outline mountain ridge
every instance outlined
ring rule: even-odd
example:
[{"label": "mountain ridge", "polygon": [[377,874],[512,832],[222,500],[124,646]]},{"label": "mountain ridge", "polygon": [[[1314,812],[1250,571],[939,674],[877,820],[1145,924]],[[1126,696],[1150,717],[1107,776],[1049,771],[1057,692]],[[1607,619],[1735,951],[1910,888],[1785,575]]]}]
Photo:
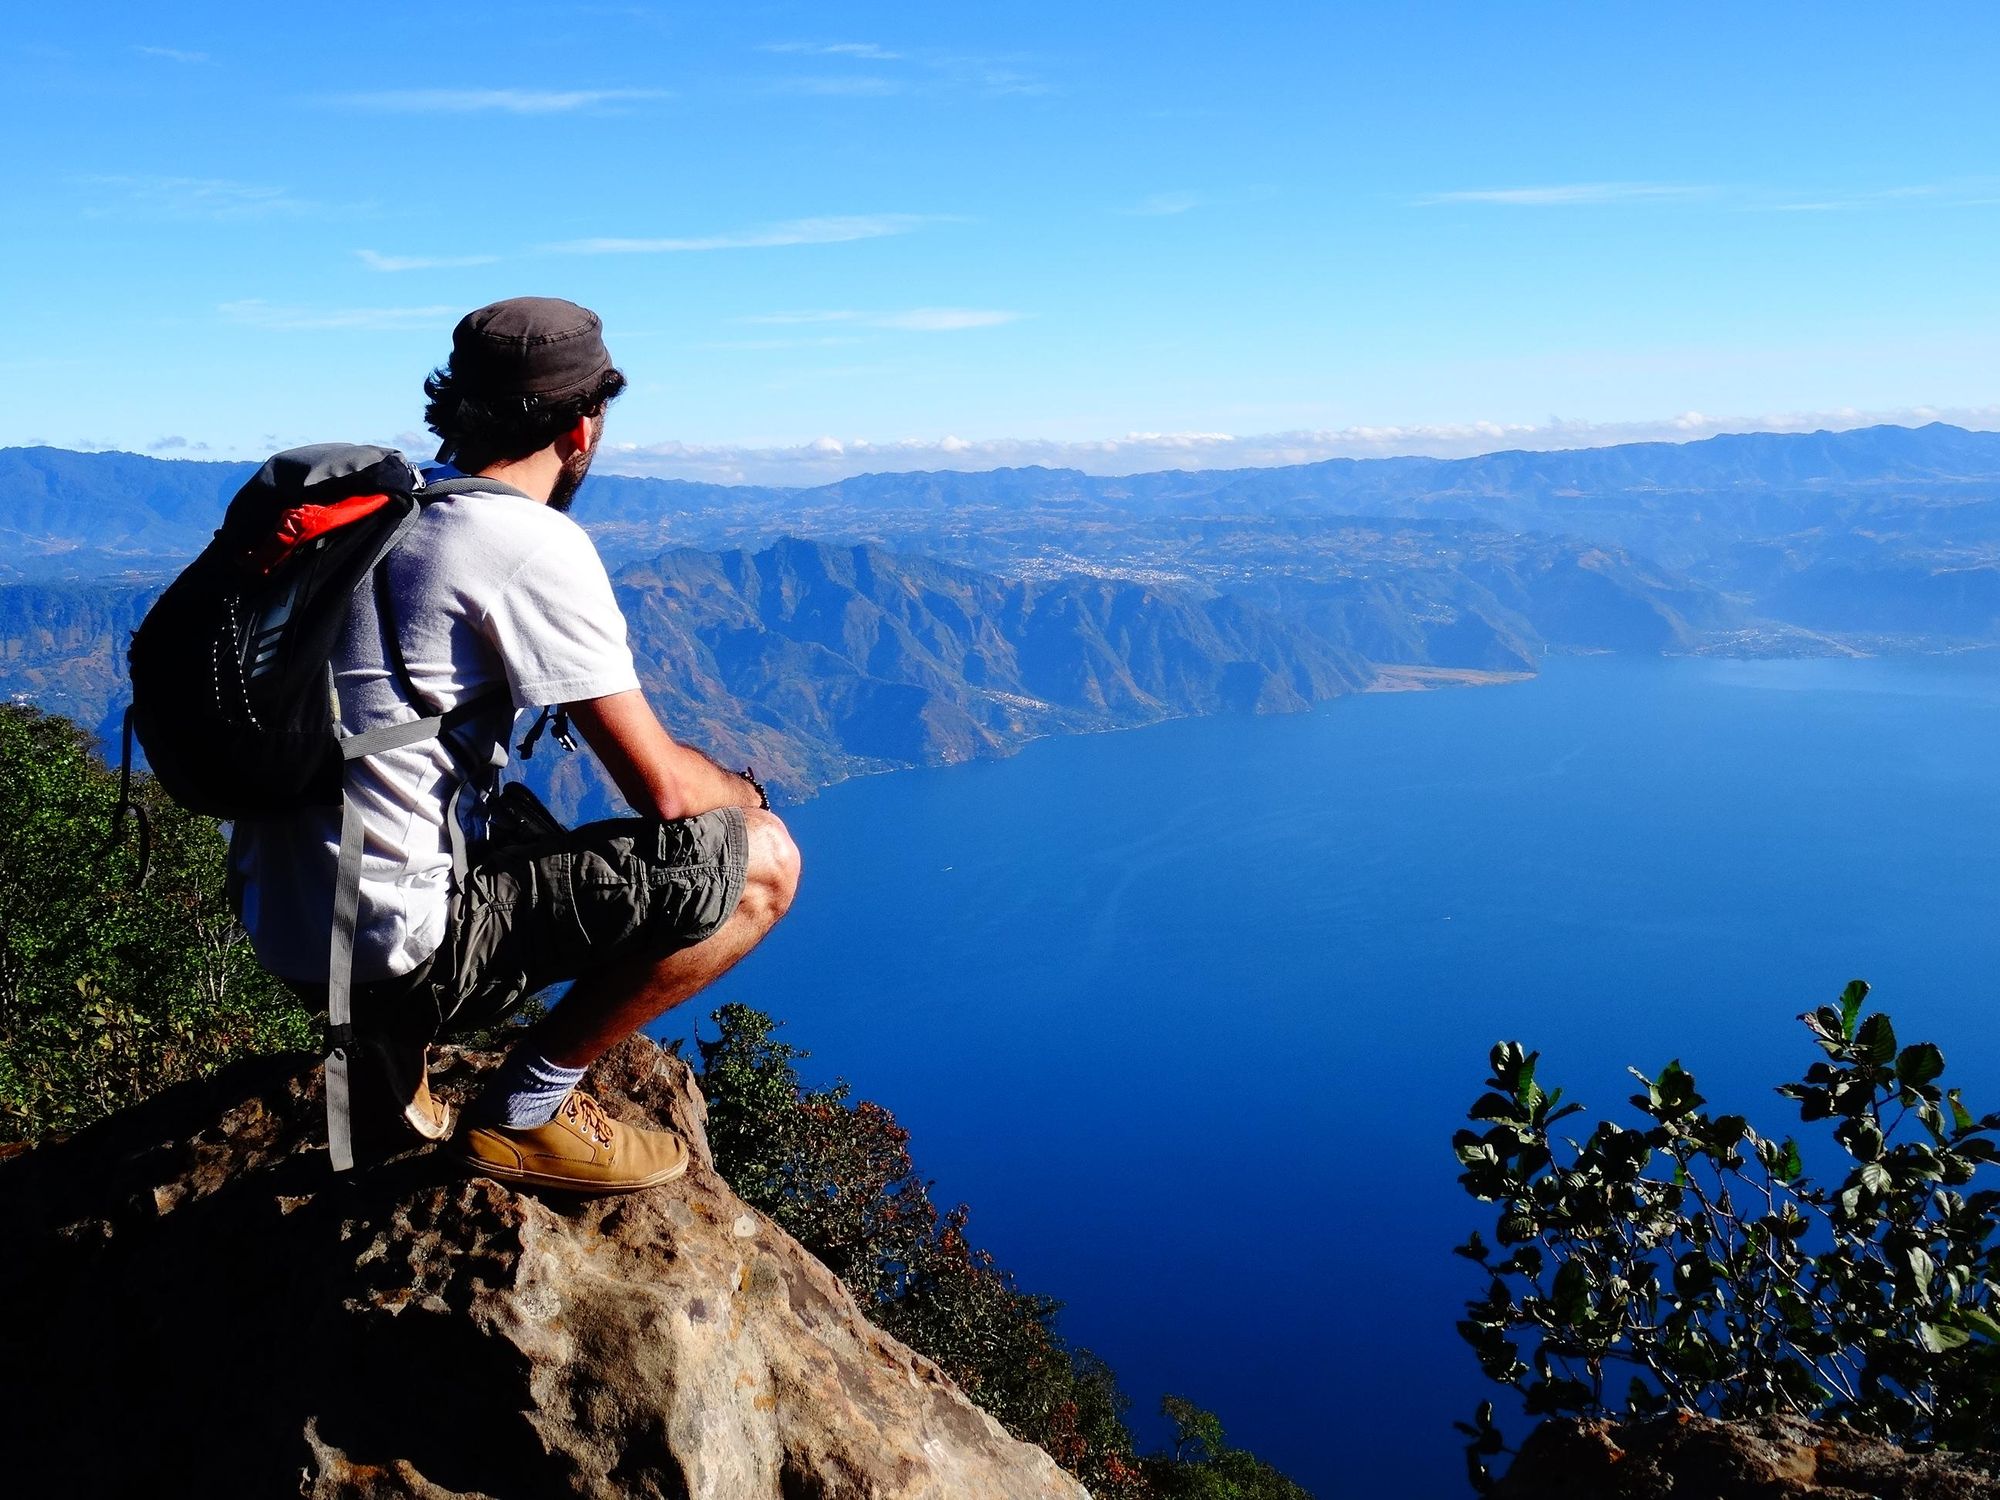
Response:
[{"label": "mountain ridge", "polygon": [[[1396,498],[1409,503],[1507,498],[1544,500],[1568,494],[1665,496],[1727,485],[1732,491],[1791,493],[1915,484],[2000,486],[2000,434],[1935,423],[1913,428],[1887,424],[1839,431],[1723,434],[1682,444],[1653,442],[1552,450],[1511,450],[1454,459],[1409,456],[1326,459],[1307,464],[1222,470],[1164,470],[1112,477],[1034,465],[978,471],[943,470],[869,473],[813,486],[731,486],[601,472],[593,476],[582,519],[603,527],[682,516],[802,511],[878,502],[887,495],[916,508],[1073,498],[1117,509],[1231,500],[1259,507],[1313,501]],[[157,559],[198,551],[231,492],[256,468],[256,463],[157,457],[115,451],[90,453],[45,446],[0,448],[0,536],[30,541],[55,535],[79,552],[107,520],[124,523],[126,542],[148,543]]]},{"label": "mountain ridge", "polygon": [[[840,545],[790,537],[758,552],[675,549],[612,570],[642,680],[672,732],[735,764],[752,763],[775,788],[796,799],[848,774],[1008,754],[1039,735],[1131,726],[1195,713],[1296,711],[1365,686],[1374,673],[1366,660],[1245,601],[1110,579],[1014,580],[866,544]],[[110,741],[127,694],[122,641],[162,586],[151,581],[0,584],[0,689],[76,719]],[[610,810],[609,790],[580,757],[537,761],[536,776],[565,812]]]}]

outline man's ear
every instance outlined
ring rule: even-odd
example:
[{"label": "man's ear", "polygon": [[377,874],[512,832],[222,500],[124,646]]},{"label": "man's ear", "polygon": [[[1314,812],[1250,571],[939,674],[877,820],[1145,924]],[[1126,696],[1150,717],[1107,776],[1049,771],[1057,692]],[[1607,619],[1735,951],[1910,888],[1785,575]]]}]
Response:
[{"label": "man's ear", "polygon": [[591,418],[587,415],[579,417],[577,423],[564,435],[573,453],[587,452],[591,446],[594,435],[594,425]]}]

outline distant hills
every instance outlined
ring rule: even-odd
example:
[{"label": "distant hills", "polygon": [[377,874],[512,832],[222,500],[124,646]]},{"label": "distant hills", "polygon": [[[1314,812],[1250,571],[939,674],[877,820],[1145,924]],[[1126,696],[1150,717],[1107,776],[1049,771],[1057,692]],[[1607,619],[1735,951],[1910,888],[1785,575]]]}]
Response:
[{"label": "distant hills", "polygon": [[[823,535],[872,515],[907,529],[928,515],[941,538],[965,515],[1062,514],[1071,525],[1191,516],[1294,517],[1348,516],[1458,519],[1651,548],[1663,526],[1736,534],[1891,509],[1985,507],[2000,501],[2000,435],[1935,423],[1919,428],[1880,426],[1840,432],[1724,435],[1685,444],[1647,443],[1551,452],[1510,451],[1469,458],[1340,459],[1268,469],[1161,472],[1113,478],[1039,467],[987,471],[875,474],[804,488],[723,485],[600,474],[593,476],[579,515],[627,553],[632,532],[708,547],[727,539],[771,540],[781,534]],[[205,542],[228,498],[256,466],[39,448],[0,448],[0,577],[52,572],[77,576],[188,556]]]},{"label": "distant hills", "polygon": [[[643,681],[672,731],[731,763],[757,765],[761,776],[794,797],[855,773],[1003,754],[1038,735],[1132,726],[1192,713],[1293,711],[1360,688],[1374,675],[1369,663],[1252,604],[1115,580],[1010,581],[933,560],[899,557],[878,548],[788,539],[758,552],[705,553],[684,548],[617,568],[613,582],[629,622]],[[93,581],[0,585],[0,688],[77,719],[111,740],[128,694],[122,647],[161,585]],[[534,769],[566,811],[599,811],[609,804],[585,765],[545,752]]]},{"label": "distant hills", "polygon": [[[734,487],[601,475],[591,478],[577,510],[613,567],[650,685],[689,737],[774,769],[794,792],[860,770],[1000,753],[1034,734],[1138,723],[1173,714],[1298,708],[1366,683],[1376,664],[1528,671],[1550,650],[1796,654],[2000,644],[2000,436],[1936,424],[1455,459],[1336,460],[1287,468],[1099,477],[1045,468],[865,476],[811,488]],[[204,544],[251,465],[0,448],[0,686],[100,723],[121,696],[119,643],[162,580]]]}]

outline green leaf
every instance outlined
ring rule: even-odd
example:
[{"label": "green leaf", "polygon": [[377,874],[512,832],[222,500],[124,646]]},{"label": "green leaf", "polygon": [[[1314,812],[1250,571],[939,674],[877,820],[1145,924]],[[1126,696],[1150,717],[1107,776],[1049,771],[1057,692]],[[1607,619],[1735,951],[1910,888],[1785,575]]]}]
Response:
[{"label": "green leaf", "polygon": [[1916,1292],[1920,1298],[1928,1295],[1936,1268],[1936,1261],[1923,1247],[1912,1246],[1904,1255],[1904,1263]]},{"label": "green leaf", "polygon": [[1877,1064],[1887,1064],[1897,1056],[1897,1041],[1891,1020],[1886,1013],[1876,1012],[1868,1017],[1860,1029],[1857,1040],[1867,1058]]},{"label": "green leaf", "polygon": [[1515,1100],[1521,1109],[1532,1111],[1541,1100],[1542,1094],[1535,1080],[1535,1075],[1538,1058],[1538,1053],[1528,1053],[1521,1062],[1515,1087]]},{"label": "green leaf", "polygon": [[1576,1260],[1567,1260],[1559,1268],[1555,1278],[1551,1299],[1552,1310],[1560,1322],[1573,1324],[1585,1321],[1589,1314],[1589,1295],[1592,1285],[1592,1279],[1586,1267]]},{"label": "green leaf", "polygon": [[1914,1087],[1930,1083],[1943,1073],[1945,1065],[1941,1050],[1932,1043],[1924,1042],[1904,1048],[1897,1060],[1897,1075],[1904,1084]]},{"label": "green leaf", "polygon": [[1843,1038],[1853,1041],[1855,1034],[1855,1025],[1870,989],[1867,982],[1857,979],[1850,982],[1845,988],[1840,999],[1840,1033]]},{"label": "green leaf", "polygon": [[1795,1139],[1787,1137],[1783,1143],[1776,1173],[1778,1180],[1788,1185],[1797,1181],[1802,1174],[1803,1168],[1801,1156]]},{"label": "green leaf", "polygon": [[1965,1329],[1941,1323],[1919,1322],[1918,1327],[1918,1342],[1927,1353],[1941,1354],[1969,1343],[1972,1336]]},{"label": "green leaf", "polygon": [[1952,1114],[1954,1129],[1959,1132],[1966,1132],[1975,1128],[1975,1121],[1970,1113],[1964,1106],[1961,1100],[1961,1089],[1951,1089],[1946,1095]]},{"label": "green leaf", "polygon": [[1835,1130],[1835,1137],[1844,1148],[1859,1161],[1873,1162],[1881,1156],[1884,1145],[1884,1135],[1879,1125],[1873,1117],[1856,1117],[1843,1120]]},{"label": "green leaf", "polygon": [[1967,1327],[1989,1341],[2000,1342],[2000,1320],[1985,1310],[1974,1306],[1963,1306],[1957,1309],[1957,1316]]}]

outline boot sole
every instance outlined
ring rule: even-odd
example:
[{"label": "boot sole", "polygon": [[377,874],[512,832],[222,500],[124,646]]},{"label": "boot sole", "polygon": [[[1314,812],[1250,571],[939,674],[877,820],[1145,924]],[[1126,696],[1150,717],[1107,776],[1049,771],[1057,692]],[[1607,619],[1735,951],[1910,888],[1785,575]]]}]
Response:
[{"label": "boot sole", "polygon": [[585,1194],[611,1194],[644,1190],[676,1180],[685,1174],[689,1162],[686,1156],[673,1169],[643,1180],[626,1182],[595,1182],[585,1179],[502,1167],[492,1163],[461,1155],[459,1160],[473,1176],[487,1176],[503,1183],[512,1183]]}]

